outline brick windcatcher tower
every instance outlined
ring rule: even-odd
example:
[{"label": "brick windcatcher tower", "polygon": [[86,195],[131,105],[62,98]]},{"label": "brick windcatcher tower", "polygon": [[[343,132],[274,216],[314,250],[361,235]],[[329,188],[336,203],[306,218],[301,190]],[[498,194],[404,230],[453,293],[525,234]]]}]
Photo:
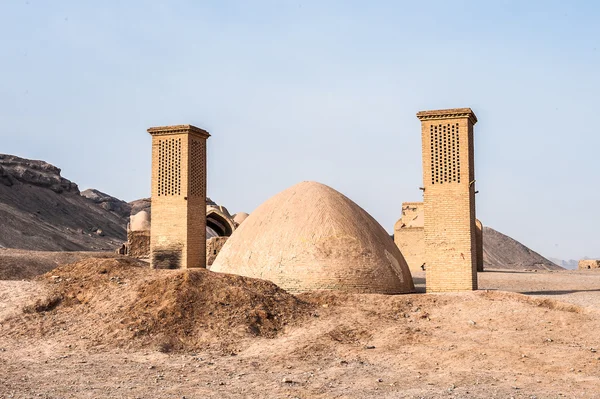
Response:
[{"label": "brick windcatcher tower", "polygon": [[151,266],[155,268],[178,269],[205,267],[206,261],[206,141],[210,136],[208,132],[190,125],[178,125],[176,126],[154,127],[147,130],[152,136],[152,219],[150,249]]},{"label": "brick windcatcher tower", "polygon": [[424,192],[424,225],[426,262],[426,292],[468,291],[477,289],[477,262],[474,165],[473,128],[478,119],[470,108],[424,111],[417,113],[422,125],[423,182]]}]

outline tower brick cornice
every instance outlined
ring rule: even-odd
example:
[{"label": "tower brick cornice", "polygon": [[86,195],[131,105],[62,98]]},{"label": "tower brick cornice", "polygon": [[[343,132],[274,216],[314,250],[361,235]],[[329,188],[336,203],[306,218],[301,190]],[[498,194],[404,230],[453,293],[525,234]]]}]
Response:
[{"label": "tower brick cornice", "polygon": [[195,135],[200,136],[205,139],[209,138],[210,134],[206,131],[202,129],[192,125],[186,124],[188,125],[177,125],[156,127],[152,127],[147,130],[150,134],[154,136],[169,135],[186,133]]},{"label": "tower brick cornice", "polygon": [[417,118],[421,120],[421,121],[432,120],[455,119],[460,118],[468,118],[474,126],[477,122],[477,118],[473,111],[469,108],[456,108],[454,109],[435,110],[429,111],[422,111],[417,113]]}]

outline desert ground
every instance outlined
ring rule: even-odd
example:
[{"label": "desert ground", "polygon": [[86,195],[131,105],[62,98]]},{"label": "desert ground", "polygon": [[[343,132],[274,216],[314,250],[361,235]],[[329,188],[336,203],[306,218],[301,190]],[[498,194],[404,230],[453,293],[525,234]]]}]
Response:
[{"label": "desert ground", "polygon": [[91,259],[59,268],[35,279],[0,281],[0,398],[13,398],[453,398],[600,398],[600,342],[595,332],[600,329],[600,271],[542,271],[532,272],[488,271],[479,274],[480,291],[451,294],[424,294],[424,274],[414,275],[419,293],[394,296],[314,292],[294,296],[265,281],[203,271],[150,270],[142,263],[125,259]]}]

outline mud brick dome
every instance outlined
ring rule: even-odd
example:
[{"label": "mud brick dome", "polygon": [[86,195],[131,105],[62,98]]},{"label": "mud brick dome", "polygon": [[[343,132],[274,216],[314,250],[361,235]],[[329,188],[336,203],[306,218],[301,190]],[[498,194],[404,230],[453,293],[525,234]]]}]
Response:
[{"label": "mud brick dome", "polygon": [[267,201],[248,217],[229,239],[212,266],[211,271],[235,274],[269,280],[292,293],[313,290],[340,290],[349,292],[390,294],[407,293],[414,290],[411,274],[401,253],[385,230],[369,214],[348,198],[330,187],[314,182],[303,182],[280,193]]}]

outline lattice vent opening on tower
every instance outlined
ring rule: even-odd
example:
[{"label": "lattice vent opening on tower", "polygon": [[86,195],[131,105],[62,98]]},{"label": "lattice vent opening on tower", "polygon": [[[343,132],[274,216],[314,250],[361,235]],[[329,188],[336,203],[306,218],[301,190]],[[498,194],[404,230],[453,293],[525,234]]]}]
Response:
[{"label": "lattice vent opening on tower", "polygon": [[171,138],[167,139],[160,139],[158,145],[159,149],[158,186],[158,196],[175,196],[181,194],[181,167],[182,145],[181,138]]},{"label": "lattice vent opening on tower", "polygon": [[454,124],[448,124],[430,125],[430,130],[431,174],[432,184],[439,184],[455,182],[460,183],[461,179],[460,162],[460,150],[459,123]]},{"label": "lattice vent opening on tower", "polygon": [[205,196],[204,178],[203,177],[205,173],[205,167],[204,160],[206,156],[206,146],[204,141],[192,140],[191,145],[190,158],[191,156],[190,175],[190,196],[201,197]]}]

